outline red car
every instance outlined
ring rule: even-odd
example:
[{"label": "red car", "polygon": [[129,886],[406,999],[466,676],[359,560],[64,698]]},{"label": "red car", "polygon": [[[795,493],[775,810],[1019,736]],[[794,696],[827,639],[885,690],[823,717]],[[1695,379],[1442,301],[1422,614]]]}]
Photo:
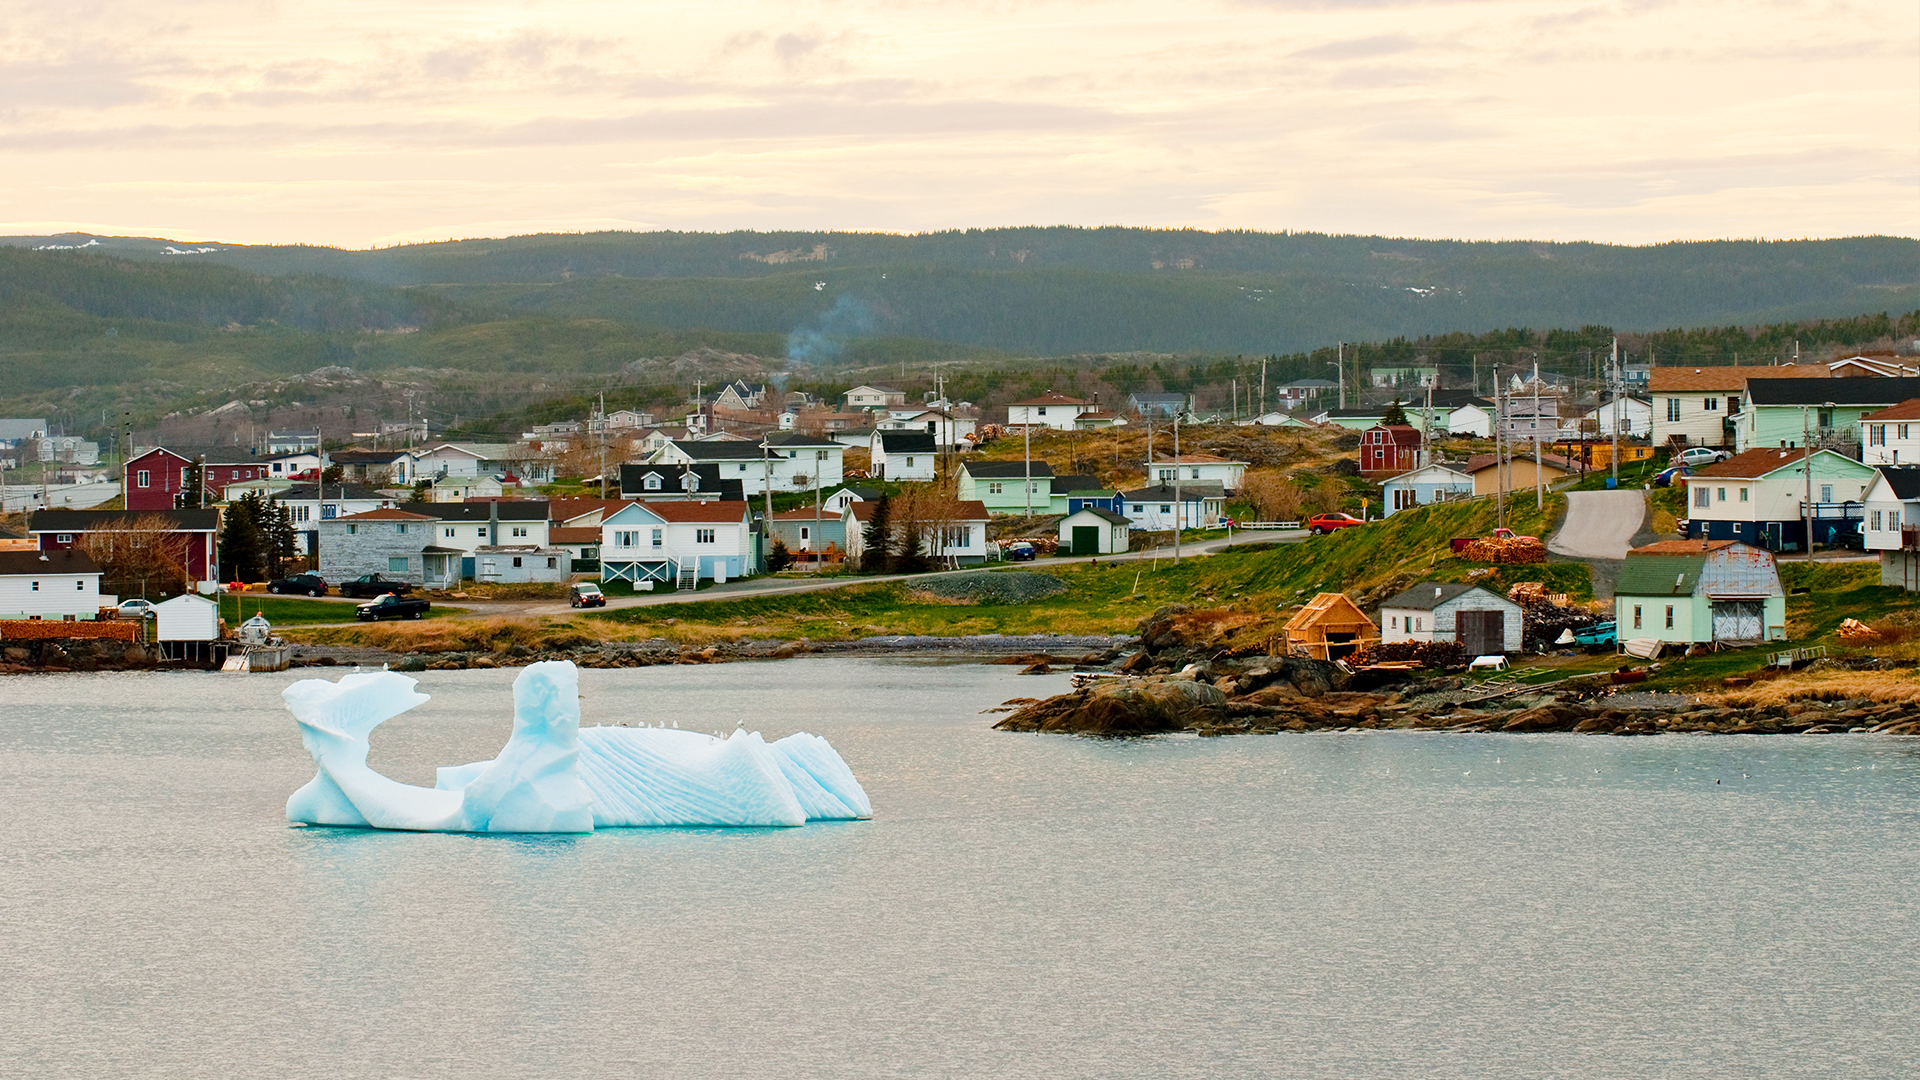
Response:
[{"label": "red car", "polygon": [[1308,521],[1307,526],[1311,533],[1317,535],[1327,534],[1337,530],[1366,524],[1364,520],[1344,513],[1336,512],[1316,516]]}]

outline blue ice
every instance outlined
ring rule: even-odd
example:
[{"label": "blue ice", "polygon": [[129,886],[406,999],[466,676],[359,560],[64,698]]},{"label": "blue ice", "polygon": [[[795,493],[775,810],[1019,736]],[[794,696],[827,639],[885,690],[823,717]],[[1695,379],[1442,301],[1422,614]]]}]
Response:
[{"label": "blue ice", "polygon": [[872,804],[849,768],[825,739],[802,732],[768,743],[757,732],[737,731],[725,739],[671,728],[579,727],[578,671],[570,661],[552,661],[527,666],[513,683],[514,725],[509,741],[495,760],[439,768],[433,789],[397,783],[368,767],[369,735],[380,723],[429,701],[412,678],[394,672],[355,673],[336,680],[300,680],[282,693],[319,772],[287,800],[288,820],[310,824],[444,832],[582,833],[609,827],[682,826],[800,826],[811,820],[869,819]]}]

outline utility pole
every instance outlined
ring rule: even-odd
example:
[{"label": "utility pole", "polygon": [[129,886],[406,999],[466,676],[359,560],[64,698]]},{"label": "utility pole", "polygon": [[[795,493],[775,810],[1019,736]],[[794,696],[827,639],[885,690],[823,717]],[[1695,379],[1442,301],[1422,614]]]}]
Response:
[{"label": "utility pole", "polygon": [[1259,402],[1253,413],[1257,420],[1265,411],[1265,402],[1266,380],[1268,358],[1263,357],[1261,361],[1261,368]]},{"label": "utility pole", "polygon": [[1506,506],[1505,501],[1510,475],[1506,457],[1505,421],[1503,388],[1500,382],[1497,365],[1494,372],[1495,412],[1494,422],[1496,445],[1496,459],[1495,464],[1497,491],[1497,527],[1506,528]]},{"label": "utility pole", "polygon": [[1344,342],[1339,342],[1337,346],[1337,355],[1336,366],[1338,385],[1338,394],[1339,408],[1343,410],[1347,407],[1344,374]]},{"label": "utility pole", "polygon": [[1174,467],[1174,564],[1179,565],[1181,558],[1181,528],[1184,506],[1181,497],[1182,492],[1181,487],[1180,462],[1181,454],[1179,433],[1180,415],[1177,411],[1174,418],[1174,438],[1175,444],[1173,460]]},{"label": "utility pole", "polygon": [[1031,430],[1032,414],[1029,406],[1029,413],[1023,426],[1024,449],[1023,454],[1023,488],[1025,503],[1025,516],[1032,518]]},{"label": "utility pole", "polygon": [[[1534,408],[1532,423],[1537,509],[1544,509],[1543,479],[1543,463],[1541,457],[1540,424],[1540,383],[1537,358],[1533,371],[1534,389]],[[1556,410],[1556,429],[1558,419]]]},{"label": "utility pole", "polygon": [[1609,380],[1613,397],[1614,415],[1612,436],[1611,469],[1612,488],[1617,488],[1618,483],[1620,448],[1620,429],[1622,421],[1620,376],[1618,350],[1618,341],[1617,336],[1613,339],[1609,367]]}]

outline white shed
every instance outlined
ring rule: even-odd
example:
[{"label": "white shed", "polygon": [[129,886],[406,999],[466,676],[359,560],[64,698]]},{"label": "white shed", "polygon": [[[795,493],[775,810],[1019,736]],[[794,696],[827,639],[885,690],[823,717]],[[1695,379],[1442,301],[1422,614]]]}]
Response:
[{"label": "white shed", "polygon": [[1130,520],[1124,516],[1102,508],[1090,505],[1063,518],[1059,524],[1059,553],[1080,556],[1121,553],[1129,549]]},{"label": "white shed", "polygon": [[154,604],[154,611],[157,619],[156,632],[158,641],[213,641],[219,638],[219,605],[214,599],[188,593]]},{"label": "white shed", "polygon": [[1471,655],[1490,655],[1522,651],[1523,611],[1518,604],[1478,586],[1459,583],[1426,583],[1419,584],[1381,603],[1379,611],[1382,644],[1411,641],[1460,641]]},{"label": "white shed", "polygon": [[473,549],[476,562],[475,580],[483,582],[514,583],[545,582],[565,582],[572,576],[572,559],[570,550],[562,547],[545,547],[534,545],[482,545]]}]

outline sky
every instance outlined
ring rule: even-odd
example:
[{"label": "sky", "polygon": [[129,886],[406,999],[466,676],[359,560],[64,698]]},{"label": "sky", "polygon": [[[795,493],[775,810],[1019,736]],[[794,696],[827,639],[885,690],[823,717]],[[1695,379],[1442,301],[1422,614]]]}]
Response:
[{"label": "sky", "polygon": [[569,230],[831,229],[889,231],[1056,224],[1297,230],[1444,238],[1654,242],[1683,239],[1920,235],[1920,5],[1907,0],[1131,0],[1064,2],[487,0],[6,0],[0,48],[0,234],[76,231],[243,243],[310,243],[348,246]]}]

